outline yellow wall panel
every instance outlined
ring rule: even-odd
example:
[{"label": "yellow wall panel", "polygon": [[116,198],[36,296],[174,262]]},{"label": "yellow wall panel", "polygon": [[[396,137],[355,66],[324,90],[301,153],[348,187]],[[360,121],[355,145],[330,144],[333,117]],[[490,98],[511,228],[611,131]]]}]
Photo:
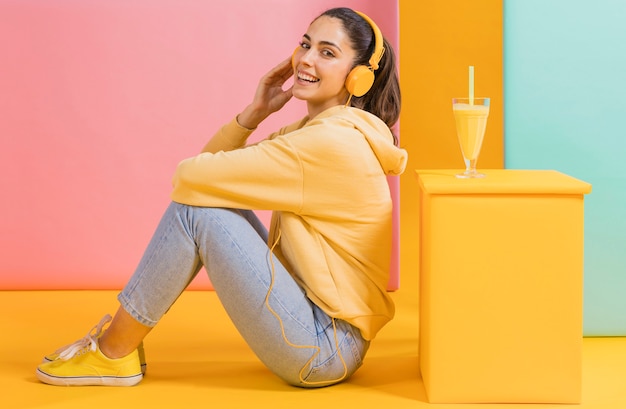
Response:
[{"label": "yellow wall panel", "polygon": [[503,145],[503,0],[463,0],[427,1],[399,0],[400,43],[399,48],[400,62],[400,79],[402,88],[403,106],[400,122],[401,145],[409,151],[408,171],[400,178],[401,194],[401,273],[402,281],[416,284],[418,231],[417,226],[417,186],[413,169],[464,168],[463,160],[458,146],[450,98],[468,95],[468,66],[475,66],[475,96],[491,97],[491,108],[483,148],[478,161],[478,168],[500,168],[504,166]]}]

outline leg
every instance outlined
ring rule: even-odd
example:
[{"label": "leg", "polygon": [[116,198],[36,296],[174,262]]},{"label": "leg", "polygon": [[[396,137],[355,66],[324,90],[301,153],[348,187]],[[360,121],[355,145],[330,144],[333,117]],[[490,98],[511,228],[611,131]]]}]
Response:
[{"label": "leg", "polygon": [[[145,252],[133,276],[120,296],[120,300],[124,306],[119,308],[110,325],[99,339],[99,345],[103,353],[110,358],[119,358],[127,355],[137,348],[143,339],[198,272],[201,266],[195,242],[189,235],[189,230],[174,209],[176,205],[172,203],[166,211]],[[246,212],[247,220],[258,236],[265,242],[267,238],[267,230],[252,212]],[[153,306],[138,313],[140,309],[131,298],[138,294],[146,293],[138,298],[148,297],[154,288],[159,295],[157,302],[141,300],[143,306]],[[182,279],[174,286],[172,277]],[[168,282],[164,289],[162,282]],[[124,307],[133,312],[132,316]],[[145,286],[141,290],[137,291],[141,285]]]},{"label": "leg", "polygon": [[[330,385],[347,378],[360,366],[369,343],[361,338],[359,331],[345,322],[333,320],[311,303],[289,273],[271,253],[266,243],[266,231],[251,211],[193,207],[173,203],[167,209],[135,273],[119,296],[121,308],[103,340],[105,351],[112,355],[123,355],[124,351],[132,350],[131,357],[137,355],[133,349],[173,304],[204,264],[219,297],[235,325],[258,356],[271,370],[290,384],[307,387]],[[49,372],[54,365],[44,364],[38,368],[38,375]],[[49,383],[56,374],[39,378]],[[62,380],[77,378],[73,373]],[[138,363],[138,358],[133,358],[133,369]]]},{"label": "leg", "polygon": [[152,328],[144,325],[135,320],[128,312],[121,307],[119,307],[110,325],[98,340],[100,349],[104,355],[110,358],[120,358],[126,356],[135,350]]},{"label": "leg", "polygon": [[180,295],[184,289],[197,274],[201,266],[195,243],[189,235],[183,222],[178,219],[179,215],[174,210],[175,204],[171,204],[166,211],[150,241],[134,274],[119,296],[121,305],[109,326],[99,340],[99,346],[105,355],[112,358],[123,357],[133,351]]},{"label": "leg", "polygon": [[[37,370],[37,375],[43,382],[58,385],[113,385],[128,386],[136,384],[142,379],[141,361],[141,353],[137,350],[142,340],[156,322],[149,319],[138,320],[121,306],[108,329],[103,334],[101,331],[107,317],[81,340],[62,348],[47,356]],[[133,300],[141,306],[151,306],[155,308],[145,316],[160,316],[174,301],[199,270],[200,264],[195,251],[195,245],[182,230],[175,228],[181,225],[175,220],[176,214],[168,208],[157,229],[136,271],[126,288],[135,288],[138,282],[148,283],[147,291],[138,299]],[[164,263],[169,258],[182,263],[176,265]],[[150,299],[150,292],[157,298]],[[152,283],[154,292],[149,288]],[[135,294],[142,295],[141,290]]]},{"label": "leg", "polygon": [[199,248],[199,254],[219,298],[236,327],[260,359],[273,371],[290,384],[307,387],[325,386],[347,378],[360,366],[369,343],[362,339],[359,331],[345,322],[333,320],[310,301],[302,289],[287,270],[271,252],[267,245],[267,239],[250,226],[259,223],[253,213],[233,210],[188,207],[182,210],[193,223],[192,231]]},{"label": "leg", "polygon": [[[154,326],[197,273],[201,265],[205,266],[217,294],[236,327],[256,354],[272,371],[291,384],[302,386],[324,386],[346,378],[359,367],[368,345],[361,337],[359,331],[344,322],[333,320],[312,304],[290,274],[270,252],[267,245],[266,232],[252,212],[228,209],[193,207],[173,203],[168,209],[138,269],[119,297],[121,304],[135,320],[147,326]],[[266,297],[271,287],[271,295],[266,304]]]}]

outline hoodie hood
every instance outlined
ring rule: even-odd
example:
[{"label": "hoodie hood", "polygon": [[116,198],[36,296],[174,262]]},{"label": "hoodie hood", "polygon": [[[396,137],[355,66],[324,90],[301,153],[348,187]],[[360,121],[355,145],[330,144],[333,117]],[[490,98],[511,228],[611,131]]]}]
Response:
[{"label": "hoodie hood", "polygon": [[386,174],[396,176],[402,174],[406,167],[408,156],[406,150],[395,146],[393,142],[393,136],[389,128],[381,119],[366,111],[353,107],[335,106],[319,114],[315,119],[323,119],[323,118],[337,115],[337,111],[341,109],[341,118],[349,122],[363,134]]}]

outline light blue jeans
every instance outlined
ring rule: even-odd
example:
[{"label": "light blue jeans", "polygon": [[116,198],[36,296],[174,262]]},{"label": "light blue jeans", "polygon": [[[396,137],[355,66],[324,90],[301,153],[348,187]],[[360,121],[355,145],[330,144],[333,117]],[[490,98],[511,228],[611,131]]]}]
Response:
[{"label": "light blue jeans", "polygon": [[[196,207],[171,202],[159,224],[135,272],[118,297],[123,308],[140,323],[153,327],[168,310],[204,265],[219,298],[230,318],[247,343],[262,362],[273,372],[289,384],[302,387],[318,387],[331,385],[346,379],[360,367],[370,343],[362,338],[359,330],[344,321],[334,320],[309,300],[302,289],[275,256],[271,255],[267,243],[267,230],[252,211],[231,209]],[[272,273],[274,279],[269,302],[270,307],[280,318],[275,317],[266,305],[266,297],[272,281]]]}]

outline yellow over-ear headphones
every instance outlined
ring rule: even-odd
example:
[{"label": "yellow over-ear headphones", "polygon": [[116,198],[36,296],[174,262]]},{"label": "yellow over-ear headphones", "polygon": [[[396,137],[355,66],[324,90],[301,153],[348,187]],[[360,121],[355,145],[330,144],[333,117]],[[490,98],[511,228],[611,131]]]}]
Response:
[{"label": "yellow over-ear headphones", "polygon": [[[369,65],[359,65],[353,68],[346,78],[345,87],[352,96],[360,97],[366,94],[374,83],[375,76],[374,71],[379,68],[379,63],[385,51],[382,33],[376,24],[366,15],[360,12],[354,11],[370,24],[373,30],[375,43],[374,50],[368,62]],[[295,69],[294,59],[296,54],[301,47],[297,46],[292,55],[292,65]]]},{"label": "yellow over-ear headphones", "polygon": [[357,97],[365,95],[374,83],[375,76],[374,71],[379,68],[379,63],[385,51],[382,33],[376,24],[366,15],[360,12],[354,11],[369,23],[373,30],[375,43],[374,50],[369,60],[368,66],[362,65],[357,66],[351,70],[346,79],[345,86],[349,93]]}]

